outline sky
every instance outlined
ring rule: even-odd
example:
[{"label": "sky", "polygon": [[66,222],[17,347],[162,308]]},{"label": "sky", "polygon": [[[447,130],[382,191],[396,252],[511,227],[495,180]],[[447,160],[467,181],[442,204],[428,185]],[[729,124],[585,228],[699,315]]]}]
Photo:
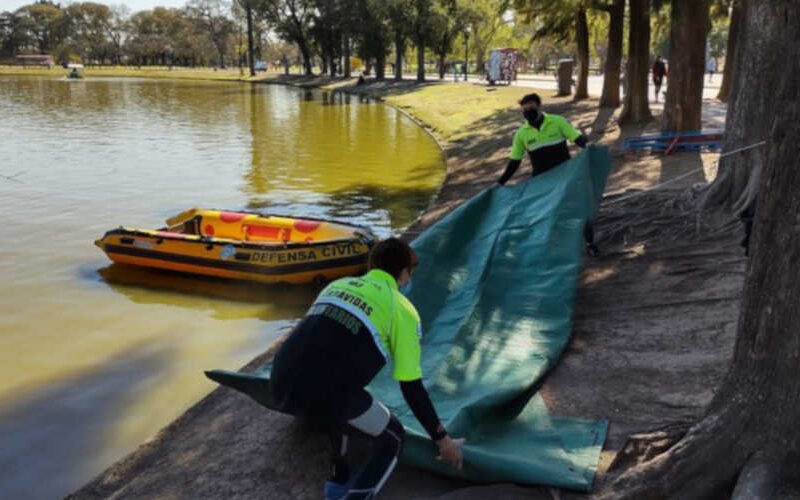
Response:
[{"label": "sky", "polygon": [[[157,6],[168,7],[183,7],[187,2],[187,0],[92,0],[98,3],[104,3],[110,5],[116,5],[123,4],[130,8],[131,12],[135,12],[141,10],[150,9]],[[20,7],[34,2],[36,0],[0,0],[0,11],[13,11]],[[56,0],[56,3],[60,3],[63,5],[73,2],[66,0]]]}]

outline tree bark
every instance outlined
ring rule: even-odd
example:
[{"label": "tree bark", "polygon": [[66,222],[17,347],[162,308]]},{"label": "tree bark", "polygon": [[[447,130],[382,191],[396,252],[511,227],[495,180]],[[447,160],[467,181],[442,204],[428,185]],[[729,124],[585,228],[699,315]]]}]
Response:
[{"label": "tree bark", "polygon": [[403,70],[402,66],[403,60],[403,56],[405,49],[405,40],[403,35],[398,29],[395,34],[395,58],[394,79],[398,81],[402,80],[403,76]]},{"label": "tree bark", "polygon": [[739,33],[742,28],[743,19],[742,12],[743,14],[742,0],[734,0],[733,8],[729,28],[729,34],[726,51],[722,83],[718,94],[717,99],[723,102],[727,102],[729,98],[734,76],[735,64],[735,56],[738,46]]},{"label": "tree bark", "polygon": [[705,71],[705,54],[707,34],[710,27],[709,4],[706,0],[673,0],[671,6],[671,21],[669,59],[669,72],[662,127],[665,131],[682,131],[697,130],[701,129],[703,87]]},{"label": "tree bark", "polygon": [[251,78],[255,76],[254,57],[253,28],[252,8],[249,0],[244,3],[245,4],[247,23],[248,49],[248,58],[250,74]]},{"label": "tree bark", "polygon": [[418,66],[417,71],[417,82],[425,82],[425,50],[423,42],[418,42],[417,47],[417,62]]},{"label": "tree bark", "polygon": [[619,120],[623,123],[642,123],[652,119],[649,104],[648,85],[649,65],[650,27],[650,0],[630,0],[629,47],[628,68],[626,72],[627,86],[623,111]]},{"label": "tree bark", "polygon": [[376,65],[375,70],[376,76],[376,80],[381,81],[385,79],[386,56],[382,51],[376,59]]},{"label": "tree bark", "polygon": [[425,23],[428,22],[429,8],[429,0],[416,0],[416,17],[415,21],[416,25],[415,41],[417,52],[417,61],[418,65],[417,72],[417,82],[425,82],[425,56],[426,32]]},{"label": "tree bark", "polygon": [[585,8],[580,8],[576,15],[576,36],[578,67],[578,76],[574,99],[576,101],[588,98],[589,55],[589,35],[587,18]]},{"label": "tree bark", "polygon": [[[800,164],[800,141],[796,140],[797,124],[800,120],[800,87],[796,82],[800,61],[793,57],[781,57],[781,64],[771,66],[766,73],[756,65],[738,65],[742,79],[761,78],[775,97],[775,109],[768,127],[769,133],[752,239],[752,252],[747,271],[736,342],[731,367],[703,417],[684,437],[665,452],[624,473],[603,492],[603,498],[715,498],[729,494],[739,475],[742,483],[751,482],[752,488],[737,487],[740,491],[773,490],[775,477],[765,476],[763,464],[771,464],[770,473],[791,472],[800,446],[800,393],[797,389],[800,367],[800,284],[795,263],[800,262],[800,231],[797,226],[800,215]],[[765,2],[748,0],[747,12],[758,15],[752,22],[761,33],[759,38],[742,36],[743,50],[773,59],[800,50],[800,7],[785,1]],[[765,40],[782,42],[785,52],[773,55],[763,51],[770,46]]]},{"label": "tree bark", "polygon": [[[735,53],[733,65],[737,72],[733,79],[726,120],[723,155],[757,143],[767,137],[775,111],[775,86],[778,74],[786,70],[786,62],[793,47],[778,34],[766,32],[764,28],[771,18],[782,15],[781,3],[767,2],[763,4],[753,0],[737,0],[743,10],[740,36],[741,44]],[[747,207],[753,200],[757,191],[759,176],[764,163],[765,147],[758,147],[721,157],[717,176],[707,192],[703,202],[705,208],[719,207],[738,212]]]},{"label": "tree bark", "polygon": [[623,48],[625,0],[616,0],[609,6],[604,8],[609,15],[609,26],[607,55],[605,63],[603,88],[599,106],[606,107],[618,107],[620,104],[620,79],[622,52]]}]

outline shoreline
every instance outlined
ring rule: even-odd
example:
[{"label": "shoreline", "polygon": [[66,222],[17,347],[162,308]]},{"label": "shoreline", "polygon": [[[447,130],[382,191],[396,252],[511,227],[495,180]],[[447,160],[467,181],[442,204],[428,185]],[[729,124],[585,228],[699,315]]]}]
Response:
[{"label": "shoreline", "polygon": [[[671,231],[696,222],[689,215],[664,209],[664,198],[677,196],[678,189],[661,191],[611,206],[605,201],[598,227],[603,234],[600,244],[609,253],[584,265],[575,313],[572,342],[540,390],[549,407],[564,415],[608,418],[612,424],[595,481],[600,486],[607,467],[629,434],[695,415],[704,407],[708,384],[723,375],[728,353],[718,349],[689,362],[677,361],[686,346],[669,344],[653,351],[654,335],[642,335],[643,324],[663,335],[698,335],[691,315],[709,314],[708,293],[695,283],[691,287],[669,272],[674,265],[703,269],[702,280],[715,280],[715,292],[725,291],[714,310],[716,336],[724,320],[725,346],[735,328],[739,269],[744,261],[731,248],[732,236],[695,234],[678,248],[666,239]],[[273,499],[317,498],[327,471],[327,442],[291,417],[268,411],[238,392],[218,386],[136,450],[114,464],[67,498],[167,496],[268,498]],[[252,83],[282,84],[362,95],[382,100],[414,119],[436,137],[446,159],[444,180],[429,205],[402,234],[408,240],[495,181],[504,167],[510,138],[520,120],[513,104],[518,94],[533,91],[514,87],[492,90],[472,84],[396,82],[372,82],[360,87],[347,80],[280,76]],[[545,488],[501,485],[479,486],[400,465],[380,496],[388,500],[427,497],[475,499],[491,497],[550,498]],[[645,188],[692,170],[705,175],[707,159],[701,155],[679,155],[669,158],[614,159],[615,167],[605,193],[626,189]],[[613,114],[598,110],[596,98],[577,103],[542,92],[548,111],[566,116],[578,127],[591,131],[596,141],[609,145],[618,144],[623,133],[615,123]],[[641,408],[642,393],[640,387],[627,388],[632,370],[639,379],[671,392],[669,406],[658,406],[648,411]],[[650,359],[642,354],[664,356],[672,363],[661,376],[631,368],[629,358]],[[480,114],[471,108],[459,115],[450,110],[469,107],[475,96],[498,100]],[[253,370],[271,357],[280,344],[280,338],[241,370]],[[687,299],[663,314],[647,308],[674,301],[677,293]],[[619,309],[641,309],[642,318],[620,321]],[[666,247],[667,251],[643,251],[631,243],[642,240],[648,248]],[[664,220],[659,229],[666,234],[651,235],[652,220]],[[448,101],[441,115],[436,112],[446,89]],[[727,269],[716,269],[719,256],[727,261]],[[687,187],[697,180],[690,178],[672,187]],[[609,372],[626,380],[609,380]],[[515,180],[528,176],[526,171],[517,173]],[[645,293],[651,306],[640,304]],[[692,253],[702,246],[709,254]],[[649,272],[648,280],[632,279]],[[569,498],[586,496],[563,492]],[[642,370],[652,370],[650,361]]]},{"label": "shoreline", "polygon": [[[244,82],[256,82],[275,73],[261,73],[252,78],[246,74],[239,74],[238,68],[232,69],[216,70],[208,68],[194,68],[174,67],[170,69],[166,67],[152,67],[144,66],[139,68],[128,66],[86,66],[84,76],[90,78],[145,78],[233,82],[237,81]],[[6,65],[0,65],[0,76],[22,76],[60,78],[66,79],[67,70],[57,65],[51,69],[40,67],[29,67]]]}]

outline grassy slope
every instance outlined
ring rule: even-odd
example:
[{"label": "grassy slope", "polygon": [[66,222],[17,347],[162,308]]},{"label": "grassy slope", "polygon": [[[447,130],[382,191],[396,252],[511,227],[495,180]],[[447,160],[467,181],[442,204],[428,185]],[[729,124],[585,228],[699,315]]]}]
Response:
[{"label": "grassy slope", "polygon": [[433,129],[440,138],[447,140],[455,140],[465,135],[486,134],[494,133],[491,128],[475,131],[472,125],[500,111],[515,107],[522,96],[535,90],[529,88],[511,87],[502,87],[488,88],[482,85],[464,84],[440,84],[421,87],[409,93],[390,95],[386,97],[386,101],[410,113]]}]

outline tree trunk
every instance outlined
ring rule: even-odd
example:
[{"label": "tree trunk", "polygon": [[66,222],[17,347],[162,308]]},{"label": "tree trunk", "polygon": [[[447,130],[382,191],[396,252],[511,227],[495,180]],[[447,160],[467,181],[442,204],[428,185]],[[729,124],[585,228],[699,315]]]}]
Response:
[{"label": "tree trunk", "polygon": [[[757,65],[738,65],[740,80],[760,79],[775,97],[774,115],[769,120],[769,134],[755,220],[751,257],[746,275],[743,298],[731,368],[704,415],[680,441],[641,465],[625,472],[602,492],[604,498],[716,498],[728,495],[737,479],[736,492],[746,498],[775,498],[774,490],[783,472],[797,472],[796,460],[800,445],[800,392],[796,388],[800,375],[800,282],[795,264],[800,261],[800,232],[796,226],[800,216],[800,168],[796,168],[800,157],[800,141],[796,140],[797,124],[800,120],[800,88],[796,81],[800,60],[785,56],[800,51],[800,8],[787,2],[750,2],[746,12],[756,14],[756,19],[748,20],[748,26],[757,26],[760,33],[757,37],[742,36],[742,49],[748,53],[757,53],[768,59],[781,59],[780,65],[772,65],[766,73]],[[781,44],[785,52],[774,54],[766,52],[773,42]]]},{"label": "tree trunk", "polygon": [[298,47],[300,51],[302,60],[303,62],[304,72],[306,76],[310,76],[313,74],[311,61],[311,57],[309,49],[306,41],[304,38],[300,38],[297,42]]},{"label": "tree trunk", "polygon": [[350,45],[350,40],[349,36],[345,36],[343,42],[343,47],[344,69],[344,78],[351,78],[351,64],[350,60],[351,56]]},{"label": "tree trunk", "polygon": [[254,55],[253,30],[252,9],[251,5],[248,0],[245,4],[246,11],[247,25],[248,49],[248,59],[250,74],[251,78],[255,76]]},{"label": "tree trunk", "polygon": [[405,40],[399,29],[395,34],[395,58],[394,79],[398,81],[402,80],[403,76],[403,56],[405,49]]},{"label": "tree trunk", "polygon": [[729,30],[729,34],[726,51],[722,83],[718,94],[717,99],[723,102],[727,102],[729,98],[734,76],[735,64],[735,56],[738,46],[739,33],[742,28],[743,19],[742,16],[743,9],[742,0],[734,0]]},{"label": "tree trunk", "polygon": [[649,121],[652,117],[649,106],[648,86],[649,66],[650,24],[650,0],[630,0],[629,49],[628,67],[625,75],[628,80],[624,106],[620,121],[624,123],[641,123]]},{"label": "tree trunk", "polygon": [[321,75],[324,76],[328,71],[328,58],[323,54],[321,57]]},{"label": "tree trunk", "polygon": [[[741,45],[736,51],[733,64],[737,74],[733,80],[726,119],[723,155],[757,143],[767,137],[775,111],[775,81],[761,75],[773,75],[786,70],[787,55],[792,54],[789,41],[781,39],[778,35],[766,32],[763,28],[771,17],[780,15],[780,8],[771,2],[761,4],[753,0],[740,1],[743,10],[740,37]],[[723,157],[720,162],[718,174],[706,195],[703,203],[706,208],[724,207],[737,213],[751,204],[757,190],[759,173],[764,162],[765,147],[758,147]]]},{"label": "tree trunk", "polygon": [[622,52],[623,48],[625,0],[615,0],[614,3],[605,9],[609,14],[609,23],[608,44],[602,93],[600,101],[600,106],[605,107],[618,107],[620,104],[620,79]]},{"label": "tree trunk", "polygon": [[439,55],[439,63],[438,61],[439,76],[440,80],[443,80],[445,76],[446,71],[445,64],[445,59],[446,55],[440,54]]},{"label": "tree trunk", "polygon": [[417,66],[418,64],[417,73],[417,82],[425,82],[425,53],[424,42],[418,41],[417,44]]},{"label": "tree trunk", "polygon": [[702,107],[702,99],[705,70],[705,54],[707,34],[710,27],[708,2],[695,0],[673,0],[671,7],[671,21],[669,59],[669,73],[667,83],[667,93],[665,101],[662,128],[668,131],[682,131],[697,130],[701,129]]},{"label": "tree trunk", "polygon": [[578,70],[578,77],[574,99],[579,100],[588,98],[589,54],[589,35],[587,18],[585,8],[580,8],[576,15],[576,36],[577,48]]},{"label": "tree trunk", "polygon": [[375,70],[376,76],[376,80],[381,81],[385,79],[386,55],[381,51],[379,55],[376,59],[376,65]]}]

